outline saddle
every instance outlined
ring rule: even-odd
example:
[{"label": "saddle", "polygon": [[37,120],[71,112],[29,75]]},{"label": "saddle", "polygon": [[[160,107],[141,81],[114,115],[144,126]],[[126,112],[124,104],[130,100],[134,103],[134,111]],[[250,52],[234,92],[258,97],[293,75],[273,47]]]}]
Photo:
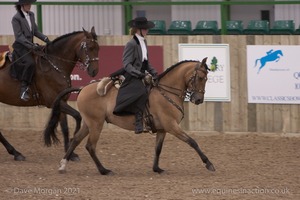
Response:
[{"label": "saddle", "polygon": [[12,53],[9,51],[4,51],[6,52],[2,52],[0,55],[0,68],[2,68],[5,64],[7,59],[8,60],[11,62],[12,62]]},{"label": "saddle", "polygon": [[[97,91],[98,95],[103,96],[105,96],[109,90],[113,87],[114,87],[117,89],[119,89],[121,85],[124,80],[125,79],[123,75],[116,75],[109,77],[105,77],[100,80],[97,85]],[[143,116],[144,126],[144,131],[147,132],[155,133],[158,131],[157,130],[154,123],[153,117],[149,110],[149,105],[147,102]],[[152,78],[150,75],[146,75],[143,81],[148,91],[148,95],[149,94],[152,87],[153,87]]]}]

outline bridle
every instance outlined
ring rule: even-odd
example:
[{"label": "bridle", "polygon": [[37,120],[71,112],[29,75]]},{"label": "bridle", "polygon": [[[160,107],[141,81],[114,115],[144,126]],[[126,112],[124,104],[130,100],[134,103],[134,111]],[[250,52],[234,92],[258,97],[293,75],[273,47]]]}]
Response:
[{"label": "bridle", "polygon": [[85,39],[85,41],[82,41],[80,46],[80,50],[84,50],[85,56],[85,60],[83,63],[79,58],[78,60],[80,63],[80,69],[87,70],[88,67],[90,66],[91,62],[98,61],[99,59],[98,57],[94,58],[90,58],[88,54],[87,40],[91,40],[89,41],[94,42],[98,45],[98,44],[97,40],[93,39]]},{"label": "bridle", "polygon": [[[199,78],[198,71],[202,71],[205,74],[209,73],[208,72],[207,70],[201,69],[200,68],[200,63],[197,63],[197,64],[194,71],[192,76],[190,77],[187,86],[191,85],[191,89],[189,88],[186,89],[186,94],[191,95],[191,94],[196,92],[200,93],[205,94],[205,90],[203,89],[199,89],[199,91],[196,87],[196,80],[198,79],[203,80],[203,78]],[[204,78],[206,81],[207,77],[206,77]]]},{"label": "bridle", "polygon": [[88,54],[88,50],[87,41],[90,40],[93,42],[96,42],[98,46],[98,44],[96,39],[88,39],[86,38],[85,40],[81,42],[80,47],[80,51],[82,51],[83,50],[85,54],[85,60],[83,61],[80,60],[80,58],[76,61],[74,61],[66,59],[56,56],[50,55],[46,53],[43,56],[50,64],[53,68],[61,74],[68,84],[68,87],[71,87],[71,83],[68,76],[67,78],[52,60],[59,60],[64,62],[71,63],[75,65],[78,64],[78,67],[83,70],[88,70],[86,69],[90,66],[91,62],[98,61],[99,59],[98,57],[94,58],[91,59],[89,55]]},{"label": "bridle", "polygon": [[158,83],[157,84],[156,86],[162,96],[169,102],[174,106],[181,112],[182,116],[181,121],[184,117],[184,111],[183,107],[177,104],[174,100],[167,96],[164,92],[166,92],[174,95],[178,97],[183,100],[184,100],[186,96],[190,96],[194,93],[196,92],[204,94],[206,90],[202,89],[197,89],[196,86],[196,81],[198,77],[200,79],[197,71],[201,71],[206,74],[208,73],[207,69],[200,69],[200,64],[198,61],[197,63],[193,73],[189,79],[186,85],[187,86],[185,90],[183,90],[173,87]]}]

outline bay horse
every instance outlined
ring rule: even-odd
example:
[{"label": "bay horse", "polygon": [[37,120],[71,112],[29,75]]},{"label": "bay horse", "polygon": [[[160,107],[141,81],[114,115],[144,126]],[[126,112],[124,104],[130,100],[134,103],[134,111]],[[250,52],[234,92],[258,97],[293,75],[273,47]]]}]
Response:
[{"label": "bay horse", "polygon": [[[31,106],[46,106],[47,108],[51,108],[56,96],[65,89],[71,87],[71,80],[70,76],[73,70],[76,65],[87,71],[88,75],[92,77],[96,76],[98,72],[98,59],[99,46],[97,42],[97,36],[93,26],[90,33],[86,30],[74,32],[58,37],[49,44],[42,47],[44,48],[40,55],[35,55],[36,60],[37,62],[35,75],[32,83],[30,87],[30,95],[31,97],[29,101],[22,101],[19,96],[20,81],[13,79],[10,74],[10,67],[13,63],[8,59],[6,58],[4,66],[0,68],[0,102],[10,105],[26,107]],[[78,111],[67,104],[67,97],[59,101],[62,108],[59,117],[60,124],[63,131],[65,151],[68,147],[69,143],[69,134],[66,114],[70,115],[76,119],[76,128],[75,132],[77,132],[81,125],[81,117]],[[13,155],[15,160],[25,160],[25,157],[12,146],[4,137],[0,131],[0,141],[6,148],[9,154]]]},{"label": "bay horse", "polygon": [[[161,174],[164,170],[159,167],[159,159],[166,133],[170,133],[191,146],[199,155],[208,170],[215,171],[214,167],[205,154],[200,149],[196,141],[189,136],[183,131],[179,125],[184,116],[183,104],[186,94],[190,94],[190,101],[197,105],[203,103],[208,70],[206,63],[207,58],[203,58],[202,62],[196,61],[182,61],[172,66],[159,75],[158,81],[152,88],[149,95],[149,110],[153,117],[153,121],[157,130],[156,136],[155,159],[154,157],[153,171]],[[78,108],[83,120],[83,123],[79,131],[75,135],[64,157],[60,162],[59,173],[66,173],[66,164],[74,150],[87,135],[89,135],[86,146],[86,148],[96,165],[99,172],[103,175],[112,174],[113,172],[102,165],[96,154],[95,150],[104,122],[108,122],[128,130],[134,130],[134,124],[135,120],[134,116],[117,116],[112,113],[115,106],[118,90],[114,87],[110,88],[104,96],[100,96],[96,90],[98,83],[96,82],[83,87],[79,93],[77,100]],[[81,89],[71,88],[59,94],[58,99],[69,93]],[[54,103],[53,109],[59,109],[59,104]],[[53,130],[47,134],[56,134]],[[50,139],[49,135],[44,137]]]}]

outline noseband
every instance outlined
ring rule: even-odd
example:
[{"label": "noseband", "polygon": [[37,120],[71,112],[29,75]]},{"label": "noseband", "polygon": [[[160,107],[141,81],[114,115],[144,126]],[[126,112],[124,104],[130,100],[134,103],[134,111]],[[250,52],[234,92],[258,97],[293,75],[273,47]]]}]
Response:
[{"label": "noseband", "polygon": [[[91,62],[98,61],[99,59],[98,57],[94,58],[91,59],[88,54],[87,40],[88,40],[90,39],[86,39],[86,40],[81,42],[80,49],[81,50],[83,50],[85,54],[85,59],[83,63],[79,58],[80,64],[80,68],[84,70],[85,70],[90,66]],[[91,39],[92,42],[96,42],[98,46],[97,40],[93,39]]]}]

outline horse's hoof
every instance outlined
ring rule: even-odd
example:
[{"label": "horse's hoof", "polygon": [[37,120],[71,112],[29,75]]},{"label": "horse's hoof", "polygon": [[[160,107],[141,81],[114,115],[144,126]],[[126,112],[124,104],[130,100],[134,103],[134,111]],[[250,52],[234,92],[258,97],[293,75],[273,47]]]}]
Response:
[{"label": "horse's hoof", "polygon": [[59,170],[59,174],[66,174],[66,170],[64,169],[59,169],[58,172]]},{"label": "horse's hoof", "polygon": [[78,155],[79,154],[72,153],[69,160],[76,162],[76,161],[80,161],[80,159]]},{"label": "horse's hoof", "polygon": [[102,170],[100,171],[101,175],[114,175],[114,173],[110,170],[104,169],[106,170]]},{"label": "horse's hoof", "polygon": [[154,168],[153,171],[159,174],[161,174],[165,171],[164,170],[158,167],[156,168]]},{"label": "horse's hoof", "polygon": [[26,158],[21,154],[20,154],[16,156],[14,156],[14,160],[17,161],[25,161]]},{"label": "horse's hoof", "polygon": [[210,171],[216,171],[212,163],[208,162],[206,165],[206,168]]}]

